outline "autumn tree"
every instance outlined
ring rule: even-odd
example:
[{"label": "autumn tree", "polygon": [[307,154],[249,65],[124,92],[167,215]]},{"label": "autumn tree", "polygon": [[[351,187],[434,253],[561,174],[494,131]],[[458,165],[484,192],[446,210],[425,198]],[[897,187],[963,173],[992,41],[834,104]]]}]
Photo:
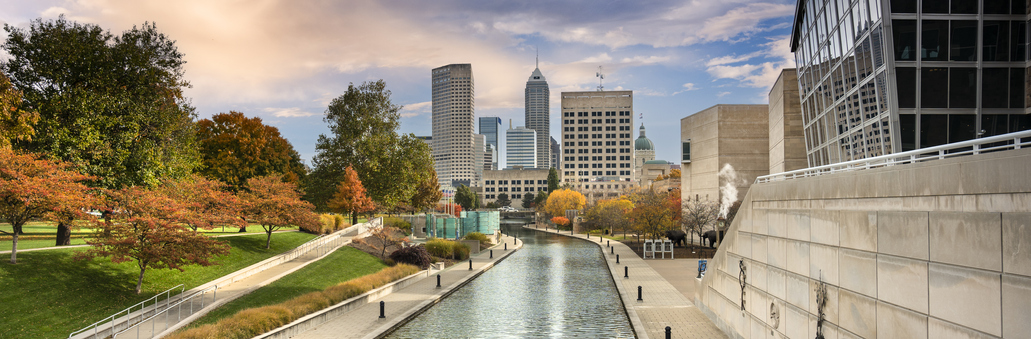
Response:
[{"label": "autumn tree", "polygon": [[647,236],[654,239],[663,236],[665,231],[677,229],[679,223],[680,205],[678,200],[673,200],[668,192],[659,192],[649,189],[640,189],[630,196],[634,207],[628,215],[631,223],[631,227],[639,234]]},{"label": "autumn tree", "polygon": [[318,215],[313,212],[314,205],[300,199],[301,195],[296,185],[292,183],[283,182],[280,176],[276,175],[266,176],[247,179],[246,191],[239,193],[245,207],[243,211],[248,220],[261,225],[267,236],[266,249],[270,248],[272,232],[291,225],[316,229],[320,228]]},{"label": "autumn tree", "polygon": [[629,200],[625,198],[611,199],[598,201],[597,203],[585,212],[585,221],[605,229],[609,229],[613,235],[618,230],[623,231],[625,237],[626,232],[630,225],[628,215],[633,208],[633,203]]},{"label": "autumn tree", "polygon": [[506,193],[499,193],[495,201],[498,205],[502,207],[511,205],[511,201],[508,194]]},{"label": "autumn tree", "polygon": [[411,200],[417,189],[433,172],[433,162],[428,145],[411,134],[398,134],[401,106],[392,103],[384,80],[367,82],[358,86],[351,84],[343,95],[333,99],[326,111],[323,121],[329,124],[330,134],[320,135],[316,145],[316,154],[313,158],[313,169],[307,184],[308,193],[307,198],[322,210],[333,196],[332,188],[344,177],[343,168],[349,165],[354,168],[373,201],[382,209],[389,210],[397,203]]},{"label": "autumn tree", "polygon": [[23,227],[29,220],[39,218],[59,222],[68,222],[89,217],[85,212],[97,202],[83,182],[91,178],[71,169],[69,163],[44,159],[35,154],[19,154],[10,149],[0,148],[0,219],[12,224],[12,239],[11,264],[17,263],[17,254],[18,238],[23,232]]},{"label": "autumn tree", "polygon": [[366,195],[366,191],[357,174],[350,165],[345,170],[344,180],[337,185],[337,190],[333,197],[328,203],[328,207],[335,212],[351,215],[352,224],[357,224],[358,214],[369,212],[375,210],[375,205],[371,199]]},{"label": "autumn tree", "polygon": [[437,212],[446,213],[451,212],[456,217],[460,217],[463,209],[462,209],[461,205],[456,204],[452,203],[445,203],[437,205],[436,210]]},{"label": "autumn tree", "polygon": [[208,119],[203,119],[197,122],[197,137],[202,158],[202,166],[198,172],[205,176],[225,182],[234,191],[239,191],[246,183],[247,178],[277,174],[283,175],[284,181],[299,184],[307,172],[299,154],[288,141],[280,133],[276,127],[265,125],[259,117],[248,118],[243,113],[231,111],[227,113],[219,113]]},{"label": "autumn tree", "polygon": [[182,91],[190,85],[184,78],[184,61],[173,40],[162,33],[151,23],[136,26],[116,36],[96,25],[75,23],[62,16],[55,20],[35,19],[26,29],[6,24],[7,39],[2,47],[10,56],[0,67],[10,78],[13,87],[23,94],[23,109],[39,113],[32,140],[15,141],[15,147],[72,163],[76,169],[96,179],[88,184],[94,187],[119,188],[136,185],[155,186],[163,179],[186,177],[201,163],[195,142],[195,111]]},{"label": "autumn tree", "polygon": [[23,110],[22,93],[14,88],[9,78],[0,71],[0,148],[11,148],[11,142],[20,140],[27,141],[31,141],[31,137],[35,132],[32,126],[38,121],[39,117],[38,112]]},{"label": "autumn tree", "polygon": [[206,178],[199,175],[192,175],[180,180],[170,180],[163,183],[158,188],[157,192],[165,195],[172,199],[176,200],[181,208],[177,217],[194,231],[201,229],[210,230],[219,225],[231,225],[239,227],[246,227],[246,222],[242,217],[242,201],[233,193],[226,191],[227,185],[219,181]]},{"label": "autumn tree", "polygon": [[532,192],[528,192],[523,195],[522,202],[522,207],[525,208],[529,208],[533,207],[534,199],[534,195]]},{"label": "autumn tree", "polygon": [[586,205],[586,199],[584,195],[579,192],[569,189],[560,189],[549,193],[545,208],[545,211],[552,216],[565,216],[566,210],[582,210]]},{"label": "autumn tree", "polygon": [[679,179],[681,176],[681,170],[679,169],[672,169],[668,174],[664,176],[664,178],[669,179]]},{"label": "autumn tree", "polygon": [[430,167],[430,175],[420,181],[415,193],[410,200],[410,205],[417,210],[421,211],[431,208],[439,202],[443,195],[441,191],[437,176],[435,171]]},{"label": "autumn tree", "polygon": [[696,234],[700,240],[704,232],[714,228],[719,214],[719,203],[707,198],[696,198],[694,199],[688,199],[682,202],[682,223],[685,230],[694,236]]},{"label": "autumn tree", "polygon": [[140,295],[145,274],[148,269],[176,269],[183,271],[186,266],[195,264],[205,266],[216,264],[210,259],[229,253],[230,247],[227,243],[191,230],[185,226],[188,221],[180,211],[187,207],[171,197],[159,191],[136,186],[119,190],[109,190],[105,192],[112,223],[98,223],[98,229],[93,238],[86,241],[92,248],[76,256],[81,259],[97,257],[109,257],[116,263],[135,261],[139,270],[135,292]]},{"label": "autumn tree", "polygon": [[551,222],[557,226],[561,226],[563,227],[567,226],[571,226],[570,221],[569,219],[563,216],[557,216],[552,218],[551,217]]}]

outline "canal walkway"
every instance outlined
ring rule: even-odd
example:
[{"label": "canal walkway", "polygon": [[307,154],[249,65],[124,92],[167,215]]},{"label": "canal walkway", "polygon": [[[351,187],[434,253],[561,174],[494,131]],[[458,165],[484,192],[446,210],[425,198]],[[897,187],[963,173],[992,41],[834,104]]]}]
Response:
[{"label": "canal walkway", "polygon": [[[694,285],[690,279],[695,279],[688,273],[698,259],[661,259],[645,260],[636,255],[632,249],[624,244],[595,236],[588,239],[585,234],[574,234],[559,232],[554,229],[538,229],[528,225],[523,228],[587,240],[599,245],[604,252],[613,278],[618,289],[631,322],[639,338],[665,338],[665,327],[671,327],[672,338],[728,338],[725,334],[702,313],[691,301]],[[641,287],[641,300],[638,302],[638,286]],[[615,263],[619,255],[619,263]]]},{"label": "canal walkway", "polygon": [[[468,262],[462,262],[440,271],[434,272],[428,277],[377,300],[384,302],[384,318],[380,318],[380,302],[370,302],[291,338],[304,339],[341,338],[377,338],[391,331],[440,301],[522,247],[523,242],[502,234],[499,244],[470,257],[472,261],[472,270],[470,270]],[[441,288],[437,287],[437,275],[439,275]],[[490,250],[494,251],[491,259]]]}]

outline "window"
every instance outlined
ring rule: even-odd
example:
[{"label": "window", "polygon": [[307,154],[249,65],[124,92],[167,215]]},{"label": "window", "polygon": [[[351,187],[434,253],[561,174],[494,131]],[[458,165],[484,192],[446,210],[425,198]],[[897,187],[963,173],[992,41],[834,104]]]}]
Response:
[{"label": "window", "polygon": [[922,27],[922,35],[921,60],[940,61],[944,61],[948,60],[949,44],[948,36],[949,30],[949,21],[945,20],[923,20]]},{"label": "window", "polygon": [[891,13],[916,13],[917,6],[916,5],[916,0],[891,0],[890,3]]},{"label": "window", "polygon": [[689,163],[691,159],[690,156],[690,140],[688,140],[682,142],[682,162],[687,162]]},{"label": "window", "polygon": [[897,67],[896,72],[897,90],[898,104],[900,108],[915,108],[916,84],[916,69],[911,67]]},{"label": "window", "polygon": [[1010,59],[1012,61],[1025,61],[1026,58],[1025,53],[1026,44],[1025,37],[1025,29],[1026,25],[1024,21],[1012,21],[1010,25],[1011,30],[1010,39],[1011,50]]},{"label": "window", "polygon": [[1009,14],[1009,10],[1010,8],[1008,0],[984,0],[984,14]]},{"label": "window", "polygon": [[974,139],[975,137],[975,123],[977,116],[972,114],[953,114],[949,116],[949,143],[959,142]]},{"label": "window", "polygon": [[982,108],[1008,108],[1008,103],[1007,91],[1009,80],[1009,68],[984,68],[982,71]]},{"label": "window", "polygon": [[916,20],[892,20],[894,37],[894,42],[895,60],[903,60],[916,61]]},{"label": "window", "polygon": [[[956,61],[976,61],[977,55],[976,50],[978,23],[976,20],[955,20],[951,22],[951,37],[950,41],[951,47],[951,60]],[[926,3],[933,1],[927,1]]]},{"label": "window", "polygon": [[946,144],[948,139],[948,115],[930,114],[922,114],[920,118],[920,147],[923,148]]},{"label": "window", "polygon": [[1009,61],[1009,21],[990,21],[986,20],[983,24],[983,55],[984,61]]},{"label": "window", "polygon": [[[976,68],[951,68],[949,80],[949,107],[954,108],[974,108],[976,105],[976,87],[977,75]],[[928,86],[925,82],[923,86]]]},{"label": "window", "polygon": [[1010,83],[1009,88],[1010,108],[1025,108],[1024,96],[1025,94],[1025,68],[1010,68]]}]

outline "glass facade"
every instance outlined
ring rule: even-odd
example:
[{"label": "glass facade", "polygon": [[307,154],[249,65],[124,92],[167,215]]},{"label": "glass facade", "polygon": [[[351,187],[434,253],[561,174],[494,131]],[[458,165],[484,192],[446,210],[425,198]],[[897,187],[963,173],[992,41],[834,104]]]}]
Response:
[{"label": "glass facade", "polygon": [[506,133],[506,168],[513,168],[517,165],[527,169],[537,168],[536,145],[537,134],[535,130],[520,126],[513,129],[508,129]]},{"label": "glass facade", "polygon": [[1028,124],[1027,19],[1027,0],[883,0],[804,0],[797,7],[791,46],[796,58],[808,162],[811,167],[871,157],[1026,129]]}]

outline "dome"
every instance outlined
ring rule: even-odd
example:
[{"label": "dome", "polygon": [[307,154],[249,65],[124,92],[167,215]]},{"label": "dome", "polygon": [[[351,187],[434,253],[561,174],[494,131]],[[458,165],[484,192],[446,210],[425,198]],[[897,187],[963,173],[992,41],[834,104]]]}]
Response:
[{"label": "dome", "polygon": [[635,144],[635,150],[639,151],[646,150],[654,150],[654,146],[651,140],[645,136],[645,129],[643,123],[639,129],[640,133],[639,138],[636,139]]}]

